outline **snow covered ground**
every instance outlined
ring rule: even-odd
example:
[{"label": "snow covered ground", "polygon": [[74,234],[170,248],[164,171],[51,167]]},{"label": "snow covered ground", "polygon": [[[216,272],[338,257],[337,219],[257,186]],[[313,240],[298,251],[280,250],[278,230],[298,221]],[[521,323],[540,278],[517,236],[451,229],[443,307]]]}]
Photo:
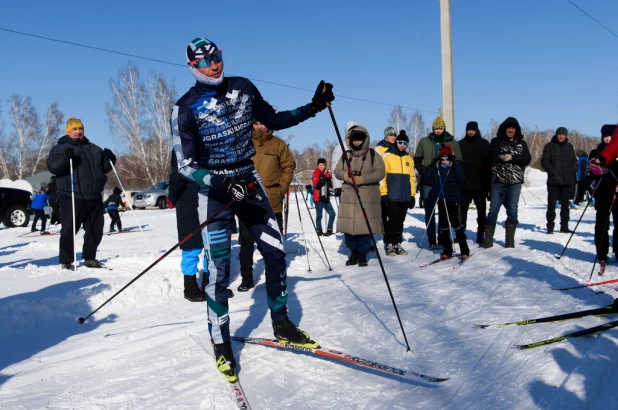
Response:
[{"label": "snow covered ground", "polygon": [[[438,384],[411,382],[303,354],[234,342],[243,387],[253,409],[537,409],[618,409],[618,329],[525,351],[514,349],[512,344],[533,342],[617,319],[614,315],[547,324],[479,330],[472,323],[500,323],[610,305],[617,293],[611,286],[562,292],[550,289],[583,283],[589,276],[595,256],[593,240],[594,210],[588,209],[562,260],[556,259],[570,235],[545,235],[545,174],[535,171],[530,176],[532,186],[522,190],[515,249],[504,249],[504,210],[500,214],[495,247],[486,250],[475,247],[476,212],[469,212],[469,242],[474,256],[459,269],[453,270],[454,260],[421,269],[417,266],[435,259],[438,254],[417,248],[424,230],[422,209],[410,211],[404,233],[409,256],[382,257],[411,349],[408,353],[375,253],[366,268],[346,267],[347,253],[340,234],[322,238],[328,263],[301,201],[311,272],[308,267],[296,205],[292,202],[287,248],[290,317],[325,347],[340,349],[371,361],[450,379]],[[57,262],[58,236],[17,237],[29,229],[0,229],[0,409],[235,409],[227,384],[216,370],[212,356],[201,345],[209,347],[205,306],[183,300],[179,252],[174,252],[81,326],[75,320],[90,313],[177,242],[174,210],[151,210],[137,212],[154,253],[150,253],[140,233],[104,236],[98,255],[113,271],[81,268],[76,272],[61,270]],[[238,247],[234,241],[231,286],[237,295],[230,301],[231,331],[236,336],[272,337],[263,276],[251,292],[238,293]],[[616,277],[616,261],[612,255],[604,280]],[[264,264],[256,252],[255,276],[264,274]],[[122,217],[125,228],[138,225],[128,212]],[[573,229],[583,209],[571,211]]]}]

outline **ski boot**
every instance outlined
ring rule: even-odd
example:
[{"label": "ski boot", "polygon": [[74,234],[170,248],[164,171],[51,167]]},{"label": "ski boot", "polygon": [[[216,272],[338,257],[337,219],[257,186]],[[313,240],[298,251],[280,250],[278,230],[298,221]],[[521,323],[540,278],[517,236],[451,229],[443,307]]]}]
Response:
[{"label": "ski boot", "polygon": [[230,341],[219,344],[213,344],[215,356],[217,370],[221,372],[226,378],[230,383],[235,383],[238,379],[236,373],[236,362],[233,353]]},{"label": "ski boot", "polygon": [[272,324],[273,326],[274,336],[278,341],[282,342],[310,348],[319,348],[318,344],[310,339],[310,336],[305,332],[298,328],[288,319],[284,320],[273,320]]}]

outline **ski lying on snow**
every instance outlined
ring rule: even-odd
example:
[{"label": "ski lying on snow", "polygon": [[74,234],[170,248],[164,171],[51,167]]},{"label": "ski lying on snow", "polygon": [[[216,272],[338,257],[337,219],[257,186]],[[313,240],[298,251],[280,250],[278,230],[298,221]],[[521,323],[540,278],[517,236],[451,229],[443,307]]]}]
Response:
[{"label": "ski lying on snow", "polygon": [[111,235],[120,234],[131,233],[151,231],[147,229],[140,230],[138,229],[135,230],[124,230],[121,232],[108,232],[107,236]]},{"label": "ski lying on snow", "polygon": [[[240,379],[237,373],[237,381],[232,383],[226,381],[229,386],[232,397],[239,409],[246,410],[251,410],[251,408],[240,383]],[[192,335],[189,336],[194,340],[194,342],[204,349],[211,357],[216,360],[213,349],[208,349],[198,340]]]},{"label": "ski lying on snow", "polygon": [[613,279],[609,280],[600,282],[585,284],[570,287],[562,288],[552,288],[552,290],[558,290],[562,291],[576,289],[589,287],[608,284],[614,283],[618,283],[618,279]]},{"label": "ski lying on snow", "polygon": [[453,258],[451,255],[451,257],[444,259],[440,258],[433,261],[429,263],[423,265],[419,265],[419,268],[423,268],[428,266],[436,264],[440,262],[446,261],[451,259]]},{"label": "ski lying on snow", "polygon": [[480,324],[474,324],[474,326],[481,329],[490,328],[500,328],[512,325],[516,325],[520,326],[538,323],[547,323],[581,318],[587,316],[595,315],[597,316],[618,313],[618,310],[614,308],[613,303],[604,307],[600,308],[586,310],[557,315],[546,317],[506,323],[488,325]]},{"label": "ski lying on snow", "polygon": [[457,265],[453,266],[452,269],[456,269],[460,267],[468,260],[473,256],[471,254],[464,258],[460,258],[460,259]]},{"label": "ski lying on snow", "polygon": [[545,345],[551,344],[565,340],[571,338],[586,336],[592,334],[609,330],[618,326],[618,320],[610,322],[604,324],[561,336],[533,343],[520,345],[514,345],[514,347],[521,349],[528,349]]},{"label": "ski lying on snow", "polygon": [[427,382],[443,382],[449,379],[448,377],[444,378],[430,376],[389,366],[357,357],[339,350],[319,347],[313,348],[274,339],[256,338],[232,337],[231,339],[237,341],[265,346],[277,348],[294,350],[302,353],[306,353],[329,358],[376,370],[387,374],[399,376],[403,378],[416,381],[421,380]]}]

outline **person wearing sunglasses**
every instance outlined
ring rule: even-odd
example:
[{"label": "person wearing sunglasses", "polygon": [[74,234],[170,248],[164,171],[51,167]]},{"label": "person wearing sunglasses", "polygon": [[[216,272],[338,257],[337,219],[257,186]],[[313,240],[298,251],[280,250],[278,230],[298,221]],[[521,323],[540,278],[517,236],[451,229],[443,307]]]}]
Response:
[{"label": "person wearing sunglasses", "polygon": [[387,203],[387,222],[385,229],[384,241],[386,248],[387,256],[407,255],[407,251],[401,246],[403,239],[403,227],[408,208],[413,209],[415,205],[416,184],[413,159],[406,151],[409,144],[409,139],[405,130],[401,130],[396,137],[396,143],[394,148],[390,148],[383,156],[386,175],[380,183],[380,192],[383,204]]},{"label": "person wearing sunglasses", "polygon": [[231,382],[237,381],[236,365],[230,340],[227,287],[230,279],[231,221],[234,213],[252,235],[265,261],[265,276],[267,300],[270,311],[275,338],[310,347],[317,346],[308,335],[289,320],[287,305],[286,263],[281,234],[273,211],[251,159],[256,153],[252,139],[252,117],[273,131],[292,127],[314,116],[334,100],[331,84],[321,81],[310,103],[289,111],[277,111],[266,101],[253,83],[244,77],[224,75],[223,51],[207,38],[199,37],[191,41],[186,48],[187,66],[197,82],[176,102],[171,115],[171,131],[180,175],[199,184],[199,217],[201,224],[217,213],[217,217],[203,228],[202,237],[209,263],[209,274],[206,289],[208,326],[214,345],[217,369]]},{"label": "person wearing sunglasses", "polygon": [[[384,131],[384,139],[380,141],[376,144],[375,151],[384,157],[384,156],[389,149],[396,149],[396,142],[397,132],[393,126],[387,126]],[[383,226],[386,228],[388,225],[388,202],[384,196],[382,196],[382,201],[381,205]],[[384,246],[385,253],[387,251],[387,246],[385,241]]]}]

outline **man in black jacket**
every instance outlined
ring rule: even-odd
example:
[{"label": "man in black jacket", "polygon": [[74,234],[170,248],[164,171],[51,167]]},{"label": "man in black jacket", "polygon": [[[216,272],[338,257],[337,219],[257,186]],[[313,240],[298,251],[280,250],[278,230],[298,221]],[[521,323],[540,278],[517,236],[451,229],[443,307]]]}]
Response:
[{"label": "man in black jacket", "polygon": [[[115,163],[116,158],[110,149],[102,149],[88,140],[84,134],[84,128],[81,120],[71,117],[66,123],[66,133],[51,150],[47,162],[47,166],[50,172],[56,175],[56,181],[58,189],[58,199],[62,224],[60,242],[59,261],[63,269],[72,269],[74,260],[74,236],[83,223],[85,233],[82,254],[85,266],[93,268],[100,268],[105,266],[96,259],[97,248],[102,238],[104,222],[102,194],[107,178],[106,174],[112,170],[110,162]],[[73,217],[72,190],[75,195],[75,227],[71,222]],[[70,165],[71,159],[73,167],[73,178],[71,178]]]},{"label": "man in black jacket", "polygon": [[466,134],[464,139],[460,140],[459,144],[463,159],[463,165],[465,173],[465,180],[460,184],[461,190],[461,220],[465,230],[467,223],[467,215],[470,203],[474,200],[477,210],[477,236],[476,243],[481,244],[484,238],[484,233],[486,217],[486,198],[490,188],[491,182],[491,165],[489,159],[489,141],[482,138],[477,122],[471,121],[466,126]]},{"label": "man in black jacket", "polygon": [[576,183],[577,168],[578,160],[573,146],[568,141],[568,130],[564,127],[559,127],[549,143],[545,145],[541,159],[541,163],[547,174],[548,205],[546,214],[547,222],[547,234],[554,234],[554,222],[556,214],[555,208],[556,201],[560,201],[560,211],[561,233],[573,233],[568,227],[569,217],[569,199]]}]

